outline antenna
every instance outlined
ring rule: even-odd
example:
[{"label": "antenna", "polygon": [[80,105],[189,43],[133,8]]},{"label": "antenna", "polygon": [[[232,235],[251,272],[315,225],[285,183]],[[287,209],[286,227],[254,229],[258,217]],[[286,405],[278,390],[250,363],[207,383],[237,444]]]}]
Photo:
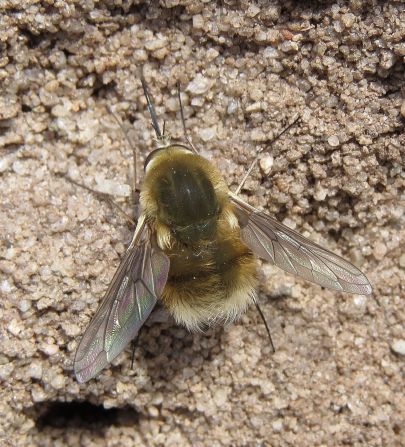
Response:
[{"label": "antenna", "polygon": [[198,154],[198,151],[193,144],[188,134],[186,126],[185,121],[184,111],[181,98],[180,83],[181,82],[177,82],[177,89],[178,99],[180,107],[181,118],[183,129],[185,139],[195,153]]},{"label": "antenna", "polygon": [[155,109],[153,102],[153,100],[149,92],[145,79],[141,76],[141,81],[147,103],[148,109],[151,117],[152,123],[152,125],[155,131],[158,140],[162,140],[164,136],[161,131],[159,126]]}]

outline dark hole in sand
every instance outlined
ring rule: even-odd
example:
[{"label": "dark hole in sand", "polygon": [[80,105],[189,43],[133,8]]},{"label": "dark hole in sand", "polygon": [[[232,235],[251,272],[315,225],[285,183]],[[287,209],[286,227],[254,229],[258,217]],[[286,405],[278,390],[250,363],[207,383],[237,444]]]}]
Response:
[{"label": "dark hole in sand", "polygon": [[87,429],[91,430],[114,425],[117,426],[133,426],[137,424],[139,420],[139,413],[129,405],[122,408],[115,408],[107,409],[100,405],[95,405],[86,401],[82,402],[50,402],[38,404],[31,409],[35,416],[36,425],[39,430],[45,430],[48,428],[64,428],[68,427],[75,428]]}]

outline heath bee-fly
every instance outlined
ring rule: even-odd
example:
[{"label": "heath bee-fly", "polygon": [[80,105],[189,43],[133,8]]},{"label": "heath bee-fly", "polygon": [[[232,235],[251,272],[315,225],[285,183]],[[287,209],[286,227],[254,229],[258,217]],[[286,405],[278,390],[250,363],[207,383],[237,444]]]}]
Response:
[{"label": "heath bee-fly", "polygon": [[190,330],[197,330],[218,321],[232,321],[245,312],[249,305],[255,303],[258,258],[271,262],[286,271],[333,290],[364,295],[372,293],[372,289],[366,276],[349,262],[312,242],[265,213],[257,210],[230,191],[223,177],[214,164],[201,156],[187,138],[187,144],[175,143],[160,130],[153,103],[146,84],[142,78],[143,88],[156,136],[157,146],[145,159],[145,175],[140,196],[141,211],[132,240],[98,310],[89,325],[77,349],[74,362],[74,369],[78,382],[85,382],[94,377],[116,357],[137,334],[159,300],[177,322]]}]

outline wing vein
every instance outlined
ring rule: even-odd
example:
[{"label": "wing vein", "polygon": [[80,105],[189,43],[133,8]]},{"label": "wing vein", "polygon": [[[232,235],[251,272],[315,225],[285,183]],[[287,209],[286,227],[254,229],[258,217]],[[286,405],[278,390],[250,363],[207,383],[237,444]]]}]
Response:
[{"label": "wing vein", "polygon": [[305,279],[331,289],[360,294],[369,294],[373,292],[371,286],[365,275],[353,265],[339,256],[325,249],[269,216],[255,209],[242,201],[238,197],[231,194],[231,199],[237,208],[237,214],[241,229],[241,238],[250,249],[260,257],[267,260],[271,260],[274,264],[286,271],[297,275]]},{"label": "wing vein", "polygon": [[[156,291],[156,283],[161,293],[166,282],[169,269],[169,259],[162,251],[152,252],[150,248],[150,240],[143,238],[144,226],[139,234],[140,238],[134,237],[132,242],[115,274],[113,279],[100,306],[85,332],[77,349],[74,364],[75,374],[79,382],[85,382],[93,377],[120,353],[139,330],[152,310],[158,298]],[[142,288],[136,285],[142,283]]]}]

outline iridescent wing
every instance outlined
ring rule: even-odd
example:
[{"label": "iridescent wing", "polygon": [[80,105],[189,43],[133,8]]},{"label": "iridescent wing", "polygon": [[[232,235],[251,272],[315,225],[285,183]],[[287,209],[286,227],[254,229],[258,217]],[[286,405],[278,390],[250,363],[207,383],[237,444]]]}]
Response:
[{"label": "iridescent wing", "polygon": [[366,276],[358,269],[350,263],[339,256],[323,248],[266,214],[254,209],[235,196],[230,196],[237,207],[237,213],[241,229],[241,237],[244,242],[257,256],[274,264],[287,272],[291,273],[330,289],[351,293],[366,295],[372,293],[372,288]]},{"label": "iridescent wing", "polygon": [[78,382],[83,383],[94,377],[118,355],[135,336],[151,312],[161,294],[166,283],[169,269],[169,259],[157,246],[144,237],[146,229],[143,229],[139,238],[140,242],[131,244],[126,253],[113,279],[101,305],[89,325],[77,349],[74,362],[74,370]]}]

